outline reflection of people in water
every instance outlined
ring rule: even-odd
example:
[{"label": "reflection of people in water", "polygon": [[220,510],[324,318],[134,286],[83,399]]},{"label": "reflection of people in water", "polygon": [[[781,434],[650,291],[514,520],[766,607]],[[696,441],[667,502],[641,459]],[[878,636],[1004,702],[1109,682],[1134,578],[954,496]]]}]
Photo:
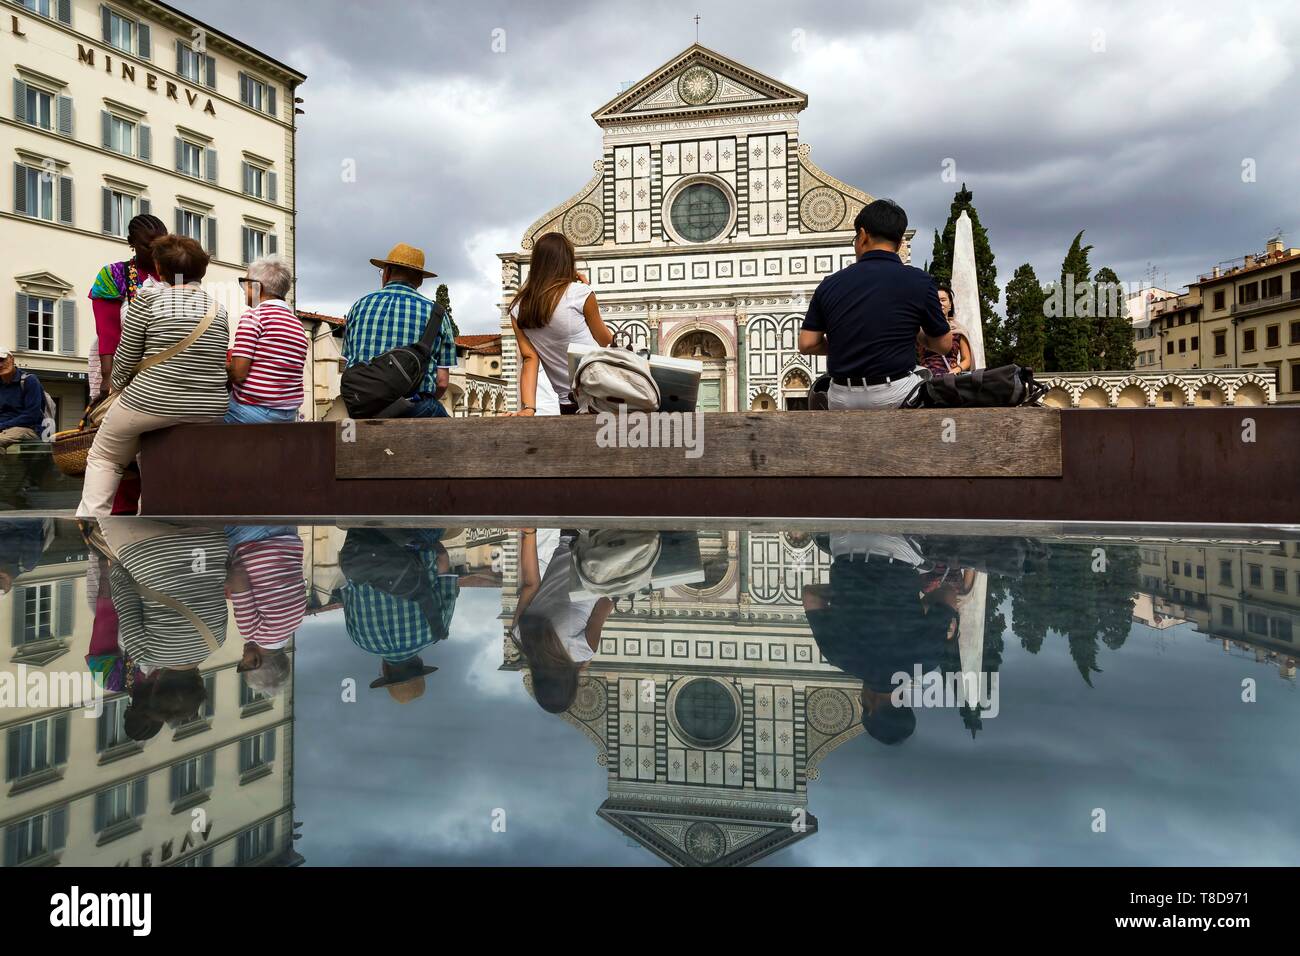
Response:
[{"label": "reflection of people in water", "polygon": [[196,717],[207,696],[199,666],[225,642],[227,611],[223,587],[227,565],[226,538],[219,530],[176,525],[134,517],[108,517],[100,519],[90,541],[110,560],[109,587],[117,617],[118,645],[123,659],[122,688],[132,700],[124,716],[124,728],[129,738],[140,741],[154,737],[165,723],[174,726]]},{"label": "reflection of people in water", "polygon": [[908,706],[893,704],[894,674],[911,673],[918,664],[924,674],[941,666],[948,643],[957,633],[956,589],[942,585],[923,593],[924,575],[931,571],[914,543],[900,536],[856,532],[830,536],[832,560],[829,584],[805,586],[803,597],[805,612],[820,650],[831,664],[862,681],[863,728],[875,739],[886,744],[899,744],[914,733],[916,718]]},{"label": "reflection of people in water", "polygon": [[359,528],[350,530],[340,555],[340,566],[348,582],[340,591],[348,637],[360,648],[381,658],[381,676],[370,683],[370,688],[385,688],[393,699],[404,704],[425,694],[425,677],[437,669],[424,664],[419,652],[448,636],[459,590],[458,579],[452,570],[440,529]]},{"label": "reflection of people in water", "polygon": [[511,633],[528,662],[535,699],[549,713],[562,713],[572,705],[576,697],[580,673],[594,656],[604,624],[615,605],[608,597],[572,599],[569,591],[573,587],[572,550],[577,535],[552,529],[527,529],[523,532],[520,553],[520,591]]},{"label": "reflection of people in water", "polygon": [[48,531],[48,519],[20,519],[0,521],[0,597],[8,594],[19,576],[32,570],[38,565],[47,545]]},{"label": "reflection of people in water", "polygon": [[238,668],[251,688],[267,696],[275,696],[286,684],[292,667],[285,649],[305,616],[307,596],[304,574],[304,547],[296,526],[231,526],[226,529],[230,552],[230,564],[226,582],[226,592],[231,602],[236,624],[245,642]]}]

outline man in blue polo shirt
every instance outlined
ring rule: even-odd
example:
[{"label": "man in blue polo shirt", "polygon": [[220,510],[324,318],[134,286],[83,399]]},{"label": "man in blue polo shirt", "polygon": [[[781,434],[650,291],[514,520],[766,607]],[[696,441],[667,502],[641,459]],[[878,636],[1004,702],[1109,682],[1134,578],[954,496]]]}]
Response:
[{"label": "man in blue polo shirt", "polygon": [[865,206],[855,218],[854,249],[859,261],[822,280],[810,301],[799,337],[799,352],[810,355],[826,355],[831,382],[827,395],[829,409],[898,408],[918,383],[917,338],[920,331],[931,350],[944,355],[951,349],[951,334],[938,297],[936,283],[926,272],[903,264],[898,253],[907,227],[907,213],[893,201],[881,198]]},{"label": "man in blue polo shirt", "polygon": [[12,444],[38,440],[44,414],[44,390],[36,375],[19,369],[11,352],[6,349],[0,349],[0,451]]}]

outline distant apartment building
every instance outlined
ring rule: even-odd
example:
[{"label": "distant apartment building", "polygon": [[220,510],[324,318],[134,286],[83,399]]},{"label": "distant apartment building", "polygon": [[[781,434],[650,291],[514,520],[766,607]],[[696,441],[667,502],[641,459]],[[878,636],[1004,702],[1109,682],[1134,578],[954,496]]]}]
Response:
[{"label": "distant apartment building", "polygon": [[173,231],[197,239],[213,257],[206,281],[225,290],[223,301],[237,310],[236,281],[249,261],[277,251],[292,260],[295,252],[295,93],[304,75],[249,46],[155,0],[0,0],[0,70],[8,76],[13,95],[0,110],[7,198],[0,200],[0,245],[5,251],[0,279],[0,346],[15,349],[19,366],[35,372],[58,405],[58,427],[75,427],[87,398],[87,357],[96,334],[88,291],[101,266],[131,257],[125,239],[127,223],[137,214],[152,213]]}]

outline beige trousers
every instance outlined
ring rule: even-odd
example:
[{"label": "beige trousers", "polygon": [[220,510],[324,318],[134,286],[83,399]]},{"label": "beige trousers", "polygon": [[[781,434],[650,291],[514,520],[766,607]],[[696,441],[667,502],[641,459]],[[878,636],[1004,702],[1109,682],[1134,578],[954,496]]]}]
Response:
[{"label": "beige trousers", "polygon": [[38,440],[38,435],[34,430],[24,427],[14,427],[0,431],[0,450],[21,442],[33,442]]},{"label": "beige trousers", "polygon": [[111,515],[113,502],[125,468],[138,455],[141,436],[146,433],[184,423],[207,423],[221,420],[221,416],[162,416],[136,411],[127,407],[119,399],[110,409],[99,429],[88,455],[82,498],[76,512],[77,517],[102,517]]}]

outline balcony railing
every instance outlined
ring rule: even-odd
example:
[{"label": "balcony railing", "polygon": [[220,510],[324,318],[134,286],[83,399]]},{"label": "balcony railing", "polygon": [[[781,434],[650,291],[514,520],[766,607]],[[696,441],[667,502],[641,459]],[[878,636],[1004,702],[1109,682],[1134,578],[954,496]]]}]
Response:
[{"label": "balcony railing", "polygon": [[1279,307],[1293,301],[1300,301],[1300,288],[1294,288],[1289,293],[1258,299],[1248,303],[1234,303],[1230,311],[1234,314],[1242,314]]}]

